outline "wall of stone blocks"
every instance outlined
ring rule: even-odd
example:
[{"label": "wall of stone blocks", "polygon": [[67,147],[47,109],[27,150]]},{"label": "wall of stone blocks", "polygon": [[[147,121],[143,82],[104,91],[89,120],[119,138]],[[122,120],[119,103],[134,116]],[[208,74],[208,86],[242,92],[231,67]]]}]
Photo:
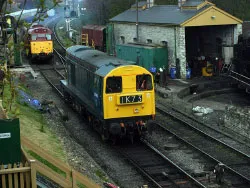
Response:
[{"label": "wall of stone blocks", "polygon": [[[152,44],[163,45],[161,41],[167,41],[168,43],[169,64],[174,64],[175,62],[175,40],[176,36],[175,31],[175,27],[162,27],[150,25],[139,25],[138,30],[139,42],[146,43],[147,43],[147,39],[151,39],[152,40]],[[134,42],[134,38],[136,38],[136,25],[134,24],[114,24],[114,31],[116,44],[120,44],[123,43],[123,41],[121,38],[122,35],[124,37],[124,43],[130,43]]]},{"label": "wall of stone blocks", "polygon": [[224,118],[224,126],[239,134],[244,136],[245,137],[250,138],[250,108],[241,109],[241,108],[234,107],[230,107],[226,109],[226,112]]},{"label": "wall of stone blocks", "polygon": [[[147,43],[148,39],[152,40],[152,44],[162,45],[162,41],[168,41],[168,57],[169,67],[167,67],[169,70],[171,65],[176,67],[176,59],[178,58],[180,61],[180,74],[181,78],[186,78],[186,42],[185,29],[189,29],[188,28],[176,26],[167,26],[143,25],[138,25],[138,41],[142,43]],[[231,46],[238,42],[238,35],[242,33],[242,24],[237,24],[239,25],[211,26],[204,27],[201,31],[203,32],[199,35],[205,39],[205,43],[213,43],[213,51],[211,51],[211,56],[213,55],[215,48],[216,38],[222,38],[222,45]],[[114,36],[116,44],[127,43],[132,43],[137,36],[136,25],[134,24],[130,24],[114,23]],[[211,47],[206,49],[208,50],[212,48]]]}]

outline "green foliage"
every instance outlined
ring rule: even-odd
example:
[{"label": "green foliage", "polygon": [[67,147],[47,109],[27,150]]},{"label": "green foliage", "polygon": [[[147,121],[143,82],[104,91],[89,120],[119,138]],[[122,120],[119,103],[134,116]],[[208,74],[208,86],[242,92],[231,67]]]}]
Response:
[{"label": "green foliage", "polygon": [[88,187],[84,185],[78,182],[77,181],[77,186],[80,188],[86,188]]},{"label": "green foliage", "polygon": [[108,18],[111,18],[130,8],[132,4],[136,3],[134,2],[130,0],[131,1],[118,0],[114,1],[110,0],[110,8],[109,6],[110,11],[108,16],[110,17]]},{"label": "green foliage", "polygon": [[58,1],[56,0],[51,0],[53,1],[49,0],[34,0],[34,2],[35,6],[41,8],[42,10],[49,9],[50,9],[58,5]]},{"label": "green foliage", "polygon": [[95,172],[97,176],[101,178],[104,182],[108,181],[107,177],[105,175],[102,171],[98,170],[95,171],[97,172]]},{"label": "green foliage", "polygon": [[250,1],[248,0],[227,0],[225,4],[225,0],[210,0],[210,2],[214,3],[217,7],[233,15],[234,16],[243,20],[250,20]]},{"label": "green foliage", "polygon": [[[88,17],[91,22],[91,23],[98,24],[103,23],[107,23],[109,19],[121,13],[130,8],[132,4],[136,3],[136,0],[85,0],[85,5],[88,11]],[[213,3],[218,7],[232,15],[243,20],[250,20],[250,1],[248,0],[208,0]],[[176,5],[178,4],[178,0],[155,0],[155,4],[160,5]]]}]

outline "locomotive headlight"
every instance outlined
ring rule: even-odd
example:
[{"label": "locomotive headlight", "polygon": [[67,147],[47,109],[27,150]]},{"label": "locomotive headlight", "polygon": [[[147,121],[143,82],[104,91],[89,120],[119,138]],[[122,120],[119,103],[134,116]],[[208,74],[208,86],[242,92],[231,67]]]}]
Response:
[{"label": "locomotive headlight", "polygon": [[134,111],[134,113],[139,113],[139,109],[137,108],[135,108]]}]

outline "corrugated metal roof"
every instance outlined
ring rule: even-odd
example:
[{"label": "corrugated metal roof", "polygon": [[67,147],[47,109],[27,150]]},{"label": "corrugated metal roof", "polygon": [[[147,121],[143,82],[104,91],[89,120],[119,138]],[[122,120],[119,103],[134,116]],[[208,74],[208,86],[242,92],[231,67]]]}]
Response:
[{"label": "corrugated metal roof", "polygon": [[80,62],[77,62],[80,64],[86,62],[91,65],[95,67],[96,67],[96,74],[101,75],[99,76],[104,76],[116,67],[124,65],[128,65],[135,64],[135,62],[127,61],[120,59],[115,57],[109,56],[105,53],[97,50],[95,50],[89,47],[80,45],[77,45],[67,48],[67,52],[80,59],[84,61]]},{"label": "corrugated metal roof", "polygon": [[81,27],[83,28],[81,29],[88,29],[97,30],[101,30],[99,31],[106,29],[106,26],[102,25],[86,25]]},{"label": "corrugated metal roof", "polygon": [[[169,24],[178,25],[191,18],[205,9],[211,6],[212,5],[207,5],[202,8],[198,10],[182,10],[177,6],[179,5],[162,5],[158,6],[154,6],[148,9],[138,11],[138,22],[140,23],[144,23],[165,24]],[[111,22],[130,22],[135,23],[136,21],[136,10],[132,9],[130,9],[110,19]]]}]

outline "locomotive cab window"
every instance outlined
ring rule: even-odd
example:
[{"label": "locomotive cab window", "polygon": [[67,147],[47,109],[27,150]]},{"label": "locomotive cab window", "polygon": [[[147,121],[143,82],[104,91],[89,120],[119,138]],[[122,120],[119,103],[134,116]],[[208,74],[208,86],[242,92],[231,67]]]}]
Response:
[{"label": "locomotive cab window", "polygon": [[37,35],[32,35],[31,38],[32,41],[37,40]]},{"label": "locomotive cab window", "polygon": [[51,35],[50,34],[46,34],[46,38],[47,40],[51,40]]},{"label": "locomotive cab window", "polygon": [[106,93],[120,93],[122,90],[122,79],[123,78],[114,76],[112,77],[108,77],[106,81]]},{"label": "locomotive cab window", "polygon": [[137,91],[146,90],[152,90],[153,88],[152,83],[152,79],[150,75],[148,74],[145,74],[141,75],[137,75],[136,78],[136,89]]},{"label": "locomotive cab window", "polygon": [[38,38],[45,38],[45,34],[38,34]]}]

